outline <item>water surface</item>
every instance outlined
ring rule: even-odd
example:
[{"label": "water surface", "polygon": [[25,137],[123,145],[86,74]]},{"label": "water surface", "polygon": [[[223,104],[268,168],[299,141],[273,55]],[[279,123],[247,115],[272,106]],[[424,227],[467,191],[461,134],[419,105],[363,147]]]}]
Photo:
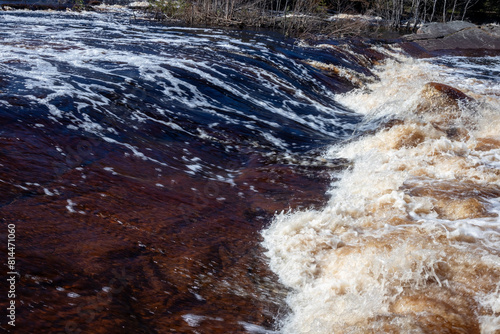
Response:
[{"label": "water surface", "polygon": [[258,332],[275,329],[278,316],[286,312],[285,291],[266,264],[259,232],[278,210],[319,205],[325,201],[330,170],[342,168],[342,164],[319,156],[325,145],[349,137],[362,117],[336,103],[334,91],[347,91],[353,84],[343,77],[328,76],[308,64],[309,60],[325,61],[368,74],[363,66],[329,51],[300,47],[276,33],[170,27],[136,19],[129,13],[57,13],[19,11],[0,14],[0,159],[1,215],[5,223],[16,223],[18,234],[17,268],[20,272],[16,330],[20,332],[155,333],[196,333]]}]

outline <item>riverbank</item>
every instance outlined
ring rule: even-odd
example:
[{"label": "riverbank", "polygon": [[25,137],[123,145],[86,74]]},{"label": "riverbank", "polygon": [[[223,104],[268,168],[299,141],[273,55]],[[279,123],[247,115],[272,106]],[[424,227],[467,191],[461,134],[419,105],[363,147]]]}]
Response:
[{"label": "riverbank", "polygon": [[341,13],[330,14],[328,8],[300,8],[294,11],[278,10],[262,10],[256,13],[255,9],[244,11],[232,8],[230,14],[216,15],[209,13],[214,10],[208,8],[204,14],[199,13],[201,9],[193,6],[184,8],[178,4],[160,6],[158,2],[137,1],[133,2],[117,2],[113,4],[105,4],[97,0],[87,1],[64,0],[31,2],[11,0],[0,2],[0,10],[53,10],[106,12],[121,11],[130,11],[134,18],[154,20],[171,24],[198,27],[232,27],[240,29],[269,29],[281,32],[285,35],[309,41],[343,38],[359,38],[379,41],[391,44],[397,43],[412,56],[421,57],[446,54],[465,55],[481,54],[479,55],[497,54],[500,47],[500,29],[498,24],[489,24],[477,25],[464,21],[454,21],[443,23],[417,23],[409,21],[395,27],[387,20],[379,16]]},{"label": "riverbank", "polygon": [[178,5],[161,5],[157,2],[138,1],[126,3],[105,4],[98,0],[86,1],[70,0],[48,1],[20,1],[12,0],[0,2],[0,11],[23,10],[52,10],[75,11],[92,11],[101,12],[123,10],[132,10],[134,16],[177,25],[187,25],[197,27],[227,27],[256,29],[261,28],[282,31],[286,36],[312,38],[316,36],[342,37],[349,36],[378,36],[385,35],[389,32],[393,37],[409,30],[405,28],[399,29],[389,29],[385,21],[380,16],[340,13],[331,15],[326,8],[319,7],[314,9],[308,8],[300,8],[293,11],[273,9],[260,10],[252,9],[234,9],[229,13],[224,13],[215,9],[208,9],[195,6],[185,7]]}]

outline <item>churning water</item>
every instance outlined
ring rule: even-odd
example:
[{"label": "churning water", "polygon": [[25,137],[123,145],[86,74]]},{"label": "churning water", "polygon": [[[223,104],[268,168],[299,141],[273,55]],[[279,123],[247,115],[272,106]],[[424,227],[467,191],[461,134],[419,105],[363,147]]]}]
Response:
[{"label": "churning water", "polygon": [[500,58],[449,58],[429,60],[414,60],[400,55],[375,68],[379,79],[366,87],[337,96],[338,102],[366,116],[366,123],[382,117],[390,121],[376,131],[346,144],[330,146],[324,156],[349,159],[354,164],[331,185],[329,202],[323,209],[280,213],[269,228],[263,232],[272,268],[286,285],[293,289],[287,300],[293,312],[284,322],[283,331],[287,333],[348,333],[387,332],[418,333],[498,333],[500,329],[500,168]]},{"label": "churning water", "polygon": [[[215,133],[222,137],[229,137],[229,130],[238,134],[237,143],[227,138],[227,143],[237,145],[256,143],[260,146],[294,152],[308,150],[352,131],[356,117],[340,109],[331,91],[314,79],[311,67],[301,62],[310,59],[307,50],[295,49],[291,41],[278,40],[268,35],[212,29],[171,28],[148,23],[132,24],[128,15],[123,17],[92,13],[79,15],[39,13],[2,14],[2,50],[3,94],[14,93],[42,116],[55,122],[71,121],[70,130],[83,130],[112,142],[127,146],[127,138],[121,134],[139,127],[158,126],[165,130],[164,141],[174,141],[178,137],[197,138]],[[150,160],[154,158],[132,145],[130,151]],[[237,148],[227,144],[227,152]]]},{"label": "churning water", "polygon": [[[500,58],[444,58],[412,60],[396,48],[359,42],[331,41],[310,46],[270,32],[171,27],[136,19],[129,12],[105,13],[56,13],[19,11],[0,14],[0,157],[1,215],[6,221],[18,224],[25,253],[20,253],[19,326],[28,332],[75,332],[194,333],[281,332],[288,333],[408,332],[491,333],[500,330],[500,231],[498,214],[500,210]],[[123,289],[112,289],[118,267]]]}]

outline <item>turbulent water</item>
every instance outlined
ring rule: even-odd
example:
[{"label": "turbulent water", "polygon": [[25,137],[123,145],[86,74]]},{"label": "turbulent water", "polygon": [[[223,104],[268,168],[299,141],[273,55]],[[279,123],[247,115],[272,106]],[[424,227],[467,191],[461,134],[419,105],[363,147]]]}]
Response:
[{"label": "turbulent water", "polygon": [[349,159],[354,164],[331,185],[329,202],[323,209],[283,213],[276,217],[271,227],[263,232],[272,268],[286,285],[294,289],[287,300],[293,312],[284,322],[283,333],[364,333],[368,332],[441,333],[498,333],[500,329],[500,183],[500,58],[449,58],[429,60],[415,60],[402,56],[397,56],[375,69],[379,80],[362,89],[338,96],[336,101],[366,116],[366,122],[384,119],[386,123],[374,132],[350,143],[331,146],[324,156]]},{"label": "turbulent water", "polygon": [[5,223],[15,223],[19,233],[17,328],[20,332],[239,333],[450,332],[494,332],[499,330],[500,229],[498,225],[500,162],[500,58],[441,58],[414,61],[397,48],[354,41],[299,43],[272,32],[162,26],[127,13],[61,13],[18,11],[0,14],[0,214]]},{"label": "turbulent water", "polygon": [[[322,205],[331,170],[342,168],[343,162],[320,157],[320,148],[351,136],[363,117],[341,106],[334,94],[354,87],[347,75],[369,76],[365,58],[339,52],[302,47],[278,34],[267,32],[171,27],[144,20],[127,11],[112,13],[71,13],[16,11],[0,14],[0,214],[5,224],[16,224],[19,242],[16,263],[21,276],[18,286],[16,331],[28,333],[56,332],[201,333],[258,332],[275,329],[278,315],[286,313],[285,290],[266,266],[259,232],[277,210]],[[313,62],[334,64],[343,70],[344,76],[329,76],[309,63]],[[2,323],[2,329],[12,329]]]}]

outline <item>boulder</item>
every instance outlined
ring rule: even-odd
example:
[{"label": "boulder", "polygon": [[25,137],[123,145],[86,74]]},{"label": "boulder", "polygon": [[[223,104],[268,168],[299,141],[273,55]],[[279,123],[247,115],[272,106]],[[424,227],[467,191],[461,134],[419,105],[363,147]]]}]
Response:
[{"label": "boulder", "polygon": [[435,50],[456,49],[500,49],[500,38],[490,35],[485,31],[477,27],[473,28],[465,29],[450,35],[446,36],[441,39],[436,39],[424,40],[417,42],[426,49],[431,51]]},{"label": "boulder", "polygon": [[489,24],[481,26],[481,29],[486,33],[493,37],[500,38],[500,25],[496,24]]},{"label": "boulder", "polygon": [[473,101],[473,99],[461,91],[453,87],[440,83],[430,82],[425,85],[424,90],[426,93],[435,97],[439,96],[443,98],[450,103],[456,105],[458,101]]},{"label": "boulder", "polygon": [[461,138],[468,138],[468,132],[464,126],[470,123],[469,115],[463,113],[461,109],[462,105],[474,102],[475,100],[461,91],[453,87],[444,84],[433,82],[429,82],[423,88],[421,94],[421,101],[415,109],[416,114],[424,116],[425,120],[433,125],[437,129],[446,133],[448,137],[456,139]]},{"label": "boulder", "polygon": [[453,21],[445,23],[432,22],[434,23],[425,24],[417,30],[417,35],[423,35],[428,38],[438,38],[446,36],[467,28],[474,28],[477,26],[469,22],[461,21]]},{"label": "boulder", "polygon": [[418,30],[416,34],[405,36],[403,40],[416,43],[425,50],[429,52],[444,50],[500,50],[500,26],[494,25],[477,26],[471,23],[460,21],[454,21],[446,23],[433,23],[424,25]]},{"label": "boulder", "polygon": [[474,99],[470,97],[461,91],[453,87],[441,83],[429,82],[423,87],[421,95],[422,98],[416,110],[417,114],[424,113],[430,113],[439,115],[439,119],[444,116],[447,119],[456,118],[460,116],[460,106],[461,104],[473,101]]}]

